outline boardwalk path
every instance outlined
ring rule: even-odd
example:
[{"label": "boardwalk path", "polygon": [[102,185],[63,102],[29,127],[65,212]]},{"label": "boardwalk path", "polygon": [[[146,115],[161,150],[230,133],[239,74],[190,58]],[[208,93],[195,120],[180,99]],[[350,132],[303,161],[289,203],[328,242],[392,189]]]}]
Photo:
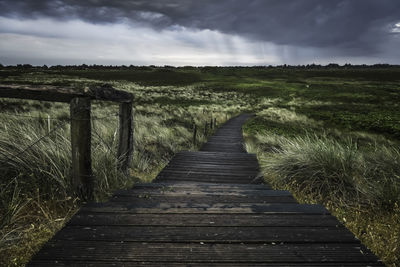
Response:
[{"label": "boardwalk path", "polygon": [[154,183],[136,185],[132,190],[118,191],[108,203],[90,204],[80,210],[72,219],[34,258],[30,265],[35,266],[79,265],[84,266],[132,266],[142,264],[148,266],[286,266],[290,265],[301,266],[380,266],[375,256],[367,249],[322,206],[298,204],[289,192],[272,190],[258,178],[258,163],[255,155],[246,153],[243,147],[241,127],[249,115],[242,115],[231,120],[219,129],[202,148],[200,152],[179,152],[158,176]]}]

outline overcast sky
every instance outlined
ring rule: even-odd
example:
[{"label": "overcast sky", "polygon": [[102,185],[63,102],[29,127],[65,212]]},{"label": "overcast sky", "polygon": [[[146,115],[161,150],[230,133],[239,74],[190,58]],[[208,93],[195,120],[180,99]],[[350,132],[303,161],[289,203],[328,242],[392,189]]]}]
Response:
[{"label": "overcast sky", "polygon": [[382,63],[400,64],[400,0],[111,0],[0,0],[0,62],[4,65],[26,63],[37,65],[75,64],[152,65],[259,65],[326,63],[334,62],[339,63],[367,64]]}]

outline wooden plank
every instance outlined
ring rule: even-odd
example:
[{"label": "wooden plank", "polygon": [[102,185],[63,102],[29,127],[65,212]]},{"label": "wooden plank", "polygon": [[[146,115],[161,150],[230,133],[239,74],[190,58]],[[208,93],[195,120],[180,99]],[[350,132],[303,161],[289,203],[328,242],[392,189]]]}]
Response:
[{"label": "wooden plank", "polygon": [[258,172],[258,171],[254,170],[256,171],[242,170],[244,171],[236,170],[222,170],[220,171],[212,170],[206,171],[208,170],[185,170],[170,168],[172,169],[164,169],[164,170],[160,172],[159,176],[167,175],[171,175],[178,174],[176,175],[195,176],[199,176],[197,175],[206,176],[215,176],[217,177],[222,176],[226,176],[234,178],[237,177],[253,177],[257,176]]},{"label": "wooden plank", "polygon": [[151,203],[148,205],[138,205],[134,203],[106,202],[108,203],[91,203],[81,208],[81,210],[87,212],[107,212],[144,213],[175,213],[179,214],[184,213],[202,213],[206,214],[215,213],[245,213],[252,214],[250,213],[265,214],[291,214],[295,213],[300,214],[330,214],[323,206],[317,205],[283,203],[275,204],[277,203],[258,203],[230,204],[225,203],[203,204],[197,203],[193,204],[189,203]]},{"label": "wooden plank", "polygon": [[242,165],[247,166],[245,165],[254,166],[258,166],[258,163],[256,159],[250,159],[252,158],[246,159],[229,159],[222,157],[218,158],[206,157],[189,157],[175,156],[171,161],[171,163],[180,162],[178,163],[182,163],[189,162],[187,163],[194,162],[200,162],[204,164],[210,163],[208,164],[229,165]]},{"label": "wooden plank", "polygon": [[168,164],[175,165],[196,164],[211,165],[225,167],[227,168],[231,166],[235,166],[239,165],[244,167],[247,168],[252,168],[258,170],[259,166],[257,162],[253,161],[246,162],[236,161],[232,161],[228,162],[220,160],[208,160],[198,159],[200,160],[192,159],[174,159]]},{"label": "wooden plank", "polygon": [[114,196],[123,196],[127,197],[134,196],[140,196],[144,194],[151,196],[175,196],[198,197],[204,196],[215,197],[230,197],[228,196],[241,197],[255,198],[262,197],[293,197],[289,191],[279,190],[226,190],[226,192],[223,190],[209,190],[193,189],[187,190],[183,189],[179,190],[165,190],[151,189],[141,188],[143,189],[120,190],[115,193]]},{"label": "wooden plank", "polygon": [[201,158],[205,159],[214,158],[218,158],[226,161],[238,159],[243,160],[257,160],[256,156],[251,154],[246,153],[232,152],[227,152],[229,153],[223,152],[218,152],[202,151],[199,151],[195,152],[180,152],[176,154],[176,157],[189,158]]},{"label": "wooden plank", "polygon": [[187,162],[200,162],[206,164],[206,163],[222,165],[238,165],[238,164],[246,166],[246,165],[253,166],[258,166],[258,163],[256,159],[229,159],[221,157],[222,158],[201,157],[185,157],[175,156],[171,161],[171,163],[180,162],[184,163]]},{"label": "wooden plank", "polygon": [[[258,163],[257,159],[252,157],[235,157],[223,156],[230,153],[219,152],[224,154],[222,154],[218,156],[216,155],[209,155],[211,156],[204,155],[198,154],[200,155],[187,155],[189,156],[181,155],[177,154],[172,160],[179,160],[179,161],[183,160],[194,161],[192,160],[201,161],[208,161],[225,162],[228,164],[231,162],[239,162],[244,164],[251,163]],[[203,151],[199,151],[198,153],[205,152]]]},{"label": "wooden plank", "polygon": [[260,172],[260,170],[258,166],[253,164],[249,165],[242,166],[238,166],[238,164],[226,165],[228,164],[217,164],[212,162],[202,163],[199,164],[195,162],[171,162],[170,165],[165,166],[165,169],[168,169],[177,168],[177,170],[182,169],[197,169],[201,170],[203,169],[207,170],[208,169],[213,170],[217,169],[218,170],[219,168],[224,171],[228,171],[230,170],[234,171],[236,170],[240,171],[241,170],[253,172]]},{"label": "wooden plank", "polygon": [[188,163],[184,163],[177,161],[173,161],[175,162],[171,162],[162,170],[190,170],[197,171],[195,170],[201,171],[205,170],[206,171],[211,171],[217,173],[221,171],[225,172],[229,171],[234,172],[259,172],[259,169],[257,165],[253,164],[246,165],[242,166],[238,164],[234,165],[227,165],[223,164],[217,165],[217,164],[198,162]]},{"label": "wooden plank", "polygon": [[327,215],[316,215],[310,214],[306,215],[298,214],[213,214],[179,214],[179,217],[175,214],[137,214],[113,213],[111,217],[109,213],[88,213],[80,211],[66,224],[69,226],[97,226],[101,225],[116,226],[246,226],[261,227],[274,226],[289,227],[293,226],[302,227],[343,227],[334,216]]},{"label": "wooden plank", "polygon": [[191,182],[183,183],[175,183],[162,182],[158,183],[141,183],[135,184],[133,188],[159,188],[166,191],[169,190],[187,189],[212,190],[216,189],[225,190],[265,190],[269,187],[265,185],[243,184],[231,184],[227,185],[223,184],[205,183],[195,183]]},{"label": "wooden plank", "polygon": [[185,174],[189,173],[194,174],[208,175],[206,174],[217,176],[246,176],[248,175],[253,176],[258,174],[260,170],[254,169],[245,169],[243,170],[239,169],[221,168],[221,170],[217,170],[216,168],[197,168],[199,169],[194,168],[190,169],[184,168],[176,168],[166,167],[159,173],[181,173]]},{"label": "wooden plank", "polygon": [[[351,262],[351,263],[346,262],[326,263],[306,263],[292,262],[294,263],[257,263],[253,262],[249,263],[244,262],[238,263],[224,263],[213,261],[215,262],[206,262],[207,266],[210,267],[218,266],[219,267],[253,267],[261,266],[276,267],[291,267],[295,266],[300,267],[304,266],[305,267],[321,266],[328,267],[335,267],[339,266],[346,267],[367,267],[385,266],[381,263],[374,263],[368,262],[368,264],[364,263]],[[145,266],[158,267],[161,265],[156,262],[149,262],[119,261],[77,261],[65,259],[66,260],[48,261],[36,261],[28,266],[52,266],[79,266],[77,267],[84,266],[92,267],[118,266],[131,267],[140,265],[141,266]],[[166,267],[174,266],[179,267],[204,267],[206,263],[193,262],[188,262],[163,262],[162,265]]]},{"label": "wooden plank", "polygon": [[91,114],[91,102],[89,98],[75,98],[71,100],[70,106],[71,128],[72,163],[72,183],[78,194],[81,197],[85,200],[93,200],[94,180],[92,169],[91,150],[91,122],[90,118]]},{"label": "wooden plank", "polygon": [[237,176],[218,174],[220,175],[214,174],[191,173],[189,173],[164,172],[166,173],[161,173],[157,176],[156,180],[165,180],[169,179],[171,180],[202,181],[206,182],[237,183],[241,183],[245,182],[250,183],[258,176],[254,175],[241,175]]},{"label": "wooden plank", "polygon": [[199,197],[203,196],[216,197],[230,197],[228,196],[241,197],[255,198],[262,197],[293,197],[289,191],[279,190],[240,190],[236,189],[232,190],[226,189],[199,189],[195,188],[191,189],[163,189],[153,188],[149,189],[145,188],[139,188],[141,189],[121,190],[117,191],[113,196],[126,197],[134,197],[146,195],[149,196],[174,196]]},{"label": "wooden plank", "polygon": [[224,243],[273,243],[320,243],[360,243],[350,231],[345,228],[327,227],[251,227],[244,226],[240,227],[235,226],[229,227],[223,227],[209,226],[201,227],[185,226],[181,227],[173,226],[131,226],[127,227],[123,226],[70,226],[63,229],[56,234],[55,239],[60,240],[91,241],[158,242],[178,242],[197,243],[201,242]]},{"label": "wooden plank", "polygon": [[253,202],[262,203],[297,203],[293,196],[234,196],[214,195],[208,196],[200,195],[183,195],[179,196],[175,195],[164,195],[144,194],[140,194],[136,196],[121,196],[117,195],[112,197],[109,201],[116,202],[134,202],[139,205],[144,204],[145,205],[149,203],[176,203],[187,202],[193,204],[197,203],[199,204],[226,203],[255,203]]},{"label": "wooden plank", "polygon": [[259,179],[234,179],[236,180],[230,179],[225,179],[218,177],[210,177],[207,179],[205,179],[201,177],[180,177],[173,176],[169,177],[160,177],[156,179],[158,180],[154,180],[155,183],[160,182],[204,182],[208,183],[225,184],[229,184],[233,183],[238,184],[261,184],[264,182]]},{"label": "wooden plank", "polygon": [[238,142],[243,143],[243,139],[242,136],[228,136],[214,135],[209,138],[208,137],[208,142],[218,141],[219,142]]},{"label": "wooden plank", "polygon": [[221,145],[212,145],[206,144],[199,150],[202,151],[208,151],[227,152],[240,152],[244,153],[247,151],[241,146],[237,146],[229,145],[225,146]]},{"label": "wooden plank", "polygon": [[242,148],[232,148],[226,149],[219,147],[203,147],[205,148],[201,148],[200,151],[210,151],[227,152],[241,152],[245,153],[246,151]]},{"label": "wooden plank", "polygon": [[217,142],[209,141],[204,145],[207,146],[225,147],[228,148],[243,148],[244,143],[243,141],[239,142]]},{"label": "wooden plank", "polygon": [[216,184],[220,183],[231,184],[229,183],[241,184],[260,183],[260,181],[254,177],[247,177],[249,178],[243,177],[235,178],[235,179],[230,176],[212,176],[210,175],[205,177],[204,175],[196,175],[198,176],[190,175],[192,176],[184,175],[170,175],[166,174],[161,176],[159,176],[157,178],[154,182],[160,181],[164,181],[168,182],[173,181],[179,181],[183,182],[188,181],[197,182],[218,183]]},{"label": "wooden plank", "polygon": [[[246,163],[252,163],[257,162],[258,164],[257,158],[251,157],[231,157],[226,154],[230,154],[231,153],[220,152],[218,152],[222,154],[218,155],[203,155],[199,153],[206,152],[204,151],[198,151],[199,154],[184,155],[177,154],[173,159],[174,160],[195,160],[208,161],[212,160],[215,161],[226,162],[228,163],[233,161],[237,162]],[[246,152],[242,154],[246,155]]]},{"label": "wooden plank", "polygon": [[177,154],[177,155],[192,156],[190,155],[199,156],[209,157],[212,156],[217,156],[225,158],[228,157],[233,158],[237,157],[238,158],[253,158],[257,159],[256,154],[246,153],[232,153],[214,152],[210,152],[202,151],[204,152],[194,151],[182,151],[178,153]]},{"label": "wooden plank", "polygon": [[171,162],[164,168],[167,169],[187,169],[212,170],[216,171],[223,170],[235,170],[258,171],[257,165],[256,164],[248,165],[240,166],[242,165],[220,165],[207,163],[199,162],[188,163],[184,163],[177,161],[175,162]]},{"label": "wooden plank", "polygon": [[219,262],[232,263],[250,262],[261,263],[265,262],[272,263],[296,263],[300,262],[313,263],[340,263],[344,262],[349,263],[376,263],[377,259],[372,253],[363,246],[358,244],[240,244],[210,244],[206,243],[202,244],[196,243],[189,244],[181,243],[158,243],[136,242],[75,241],[55,240],[48,243],[44,249],[34,257],[33,261],[42,260],[70,260],[105,261],[118,262],[122,261],[149,262],[156,262],[160,264],[164,262],[184,262],[221,263]]},{"label": "wooden plank", "polygon": [[133,98],[132,94],[122,91],[116,90],[110,86],[100,86],[80,89],[69,87],[62,87],[46,85],[40,85],[36,86],[30,85],[8,85],[0,84],[0,97],[8,98],[27,99],[57,102],[64,102],[68,103],[75,98],[87,97],[93,100],[111,101],[115,102],[126,103],[132,102]]}]

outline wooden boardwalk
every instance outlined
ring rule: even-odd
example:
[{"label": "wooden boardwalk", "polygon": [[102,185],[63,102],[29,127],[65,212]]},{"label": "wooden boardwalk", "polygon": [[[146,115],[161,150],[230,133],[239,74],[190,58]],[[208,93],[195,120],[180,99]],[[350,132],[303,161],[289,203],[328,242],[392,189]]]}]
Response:
[{"label": "wooden boardwalk", "polygon": [[289,192],[273,190],[259,178],[259,166],[255,155],[246,153],[243,147],[241,126],[249,116],[242,115],[231,120],[220,128],[198,152],[182,152],[177,154],[158,176],[154,183],[138,184],[133,189],[118,191],[109,202],[89,204],[81,209],[61,231],[56,234],[30,262],[30,266],[180,266],[383,266],[376,257],[366,248],[322,206],[299,204]]}]

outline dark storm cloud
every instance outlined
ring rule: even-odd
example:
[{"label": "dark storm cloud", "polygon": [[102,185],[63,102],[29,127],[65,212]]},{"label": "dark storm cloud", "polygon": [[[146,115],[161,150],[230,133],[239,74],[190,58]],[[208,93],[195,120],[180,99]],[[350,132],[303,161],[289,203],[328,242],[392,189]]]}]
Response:
[{"label": "dark storm cloud", "polygon": [[120,21],[132,21],[146,24],[157,29],[161,29],[175,25],[198,29],[205,29],[216,30],[226,33],[235,34],[258,40],[288,45],[337,49],[348,55],[364,55],[377,52],[377,48],[394,34],[390,27],[400,22],[400,0],[394,0],[264,0],[157,0],[115,0],[111,1],[99,0],[80,1],[76,0],[0,0],[0,16],[32,18],[43,17],[50,17],[58,19],[72,19],[77,18],[94,23],[112,23]]}]

